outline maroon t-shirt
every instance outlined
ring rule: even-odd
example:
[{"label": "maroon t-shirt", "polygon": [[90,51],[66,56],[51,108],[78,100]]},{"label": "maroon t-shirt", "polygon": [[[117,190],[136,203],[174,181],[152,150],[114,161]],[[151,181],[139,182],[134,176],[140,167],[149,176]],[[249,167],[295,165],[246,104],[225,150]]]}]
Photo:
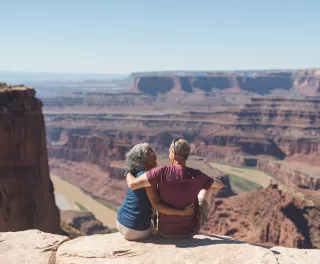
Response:
[{"label": "maroon t-shirt", "polygon": [[161,233],[168,235],[188,235],[199,229],[199,214],[198,193],[203,189],[209,189],[212,184],[213,184],[214,180],[199,170],[191,169],[193,168],[174,166],[162,166],[147,172],[147,178],[151,185],[158,185],[158,188],[162,202],[175,208],[183,209],[192,202],[195,203],[195,211],[193,216],[176,216],[159,213],[159,224],[158,228]]}]

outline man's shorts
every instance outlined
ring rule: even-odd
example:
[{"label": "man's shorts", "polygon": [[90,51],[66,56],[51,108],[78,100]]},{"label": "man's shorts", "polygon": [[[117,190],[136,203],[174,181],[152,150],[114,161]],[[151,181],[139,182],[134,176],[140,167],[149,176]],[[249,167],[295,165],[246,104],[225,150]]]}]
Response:
[{"label": "man's shorts", "polygon": [[204,199],[201,203],[201,206],[199,203],[199,216],[200,228],[202,227],[208,222],[209,208],[208,202],[205,200]]}]

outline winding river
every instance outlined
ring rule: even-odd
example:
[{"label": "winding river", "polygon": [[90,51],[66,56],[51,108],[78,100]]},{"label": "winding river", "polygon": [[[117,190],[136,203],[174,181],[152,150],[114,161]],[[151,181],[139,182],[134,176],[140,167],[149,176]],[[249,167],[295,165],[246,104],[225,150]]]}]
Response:
[{"label": "winding river", "polygon": [[93,213],[96,217],[99,220],[106,226],[110,228],[116,228],[116,218],[117,212],[109,208],[98,202],[85,193],[79,188],[62,179],[55,175],[50,175],[54,186],[56,203],[60,210],[82,210],[79,207],[85,208],[88,211]]}]

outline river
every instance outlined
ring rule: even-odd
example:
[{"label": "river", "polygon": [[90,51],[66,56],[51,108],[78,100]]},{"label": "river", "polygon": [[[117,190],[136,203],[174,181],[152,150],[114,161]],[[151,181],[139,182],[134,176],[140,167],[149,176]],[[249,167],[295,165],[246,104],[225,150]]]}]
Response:
[{"label": "river", "polygon": [[50,176],[54,186],[56,202],[57,206],[62,210],[80,210],[79,206],[86,208],[86,210],[93,213],[97,219],[103,223],[103,224],[109,228],[116,228],[116,218],[117,212],[109,208],[98,202],[88,195],[84,193],[81,189],[60,178],[57,176],[51,174]]}]

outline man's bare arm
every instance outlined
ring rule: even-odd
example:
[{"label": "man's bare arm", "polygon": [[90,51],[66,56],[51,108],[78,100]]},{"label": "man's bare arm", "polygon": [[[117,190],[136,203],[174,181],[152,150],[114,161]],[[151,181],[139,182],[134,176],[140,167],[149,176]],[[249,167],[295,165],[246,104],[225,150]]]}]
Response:
[{"label": "man's bare arm", "polygon": [[183,209],[176,209],[167,205],[163,204],[161,201],[158,190],[157,191],[157,186],[146,187],[146,191],[151,204],[154,209],[155,210],[162,213],[169,215],[186,216],[195,214],[194,213],[194,206],[189,206]]},{"label": "man's bare arm", "polygon": [[219,180],[215,178],[214,177],[214,181],[210,188],[216,189],[219,190],[224,187],[224,184]]},{"label": "man's bare arm", "polygon": [[129,189],[134,190],[142,188],[151,186],[147,178],[146,173],[142,174],[141,176],[137,178],[133,176],[129,171],[126,176],[126,181]]}]

